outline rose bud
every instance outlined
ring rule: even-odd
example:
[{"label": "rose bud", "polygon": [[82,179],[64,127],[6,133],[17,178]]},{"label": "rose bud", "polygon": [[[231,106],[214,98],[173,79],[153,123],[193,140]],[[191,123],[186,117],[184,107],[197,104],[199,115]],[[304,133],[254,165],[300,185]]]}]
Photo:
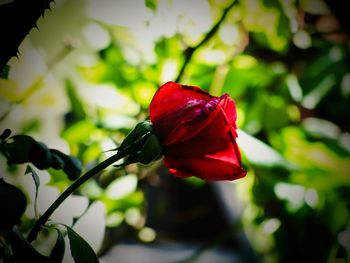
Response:
[{"label": "rose bud", "polygon": [[162,154],[162,148],[158,139],[155,134],[151,134],[147,139],[144,144],[144,145],[141,150],[137,153],[137,159],[140,163],[144,164],[148,164],[161,158]]},{"label": "rose bud", "polygon": [[241,156],[239,148],[236,142],[237,134],[236,120],[237,116],[235,102],[226,94],[219,97],[213,96],[197,87],[184,85],[172,82],[167,82],[158,89],[151,102],[150,107],[150,119],[153,126],[154,132],[157,136],[163,149],[164,159],[164,164],[174,176],[183,178],[193,176],[206,180],[234,180],[245,176],[246,172],[241,165]]},{"label": "rose bud", "polygon": [[132,163],[139,162],[142,164],[149,164],[161,158],[162,154],[162,148],[158,139],[154,134],[153,130],[153,126],[149,120],[145,120],[145,121],[138,123],[132,131],[128,134],[119,147],[112,150],[117,150],[120,152],[124,152],[126,157],[124,161],[121,165],[114,165],[117,167],[127,165]]},{"label": "rose bud", "polygon": [[151,122],[147,120],[137,124],[134,129],[130,132],[117,149],[120,151],[123,150],[128,150],[128,148],[133,148],[130,150],[134,153],[135,149],[141,148],[139,147],[144,144],[145,141],[148,137],[153,131],[153,128]]}]

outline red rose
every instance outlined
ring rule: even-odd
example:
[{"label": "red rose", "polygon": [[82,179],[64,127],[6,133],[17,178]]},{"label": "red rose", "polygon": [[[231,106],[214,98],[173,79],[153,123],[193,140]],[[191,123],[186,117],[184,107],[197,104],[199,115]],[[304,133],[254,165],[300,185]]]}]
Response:
[{"label": "red rose", "polygon": [[164,163],[173,175],[179,177],[184,177],[195,176],[207,180],[234,180],[245,176],[246,172],[241,166],[241,156],[236,141],[237,134],[236,129],[236,109],[234,101],[226,93],[220,97],[213,96],[197,87],[184,85],[172,82],[167,82],[159,88],[154,96],[150,105],[150,119],[153,125],[155,134],[158,136],[164,151]]}]

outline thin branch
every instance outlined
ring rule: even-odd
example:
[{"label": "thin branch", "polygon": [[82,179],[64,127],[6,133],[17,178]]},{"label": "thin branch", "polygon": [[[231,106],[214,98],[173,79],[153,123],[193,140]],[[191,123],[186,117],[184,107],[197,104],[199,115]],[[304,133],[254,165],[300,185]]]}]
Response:
[{"label": "thin branch", "polygon": [[225,8],[221,17],[218,21],[212,28],[205,36],[200,43],[193,47],[189,47],[184,51],[185,59],[176,79],[175,82],[179,82],[187,66],[191,60],[194,53],[199,48],[210,40],[215,34],[226,17],[231,8],[235,5],[237,1],[233,1],[227,8]]}]

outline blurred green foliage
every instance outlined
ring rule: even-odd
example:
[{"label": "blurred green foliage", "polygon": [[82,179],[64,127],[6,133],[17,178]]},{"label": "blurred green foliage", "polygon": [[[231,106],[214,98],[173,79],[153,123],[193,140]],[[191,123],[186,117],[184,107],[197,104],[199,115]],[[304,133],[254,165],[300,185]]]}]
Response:
[{"label": "blurred green foliage", "polygon": [[[25,133],[63,145],[83,163],[83,169],[88,169],[107,157],[110,149],[117,147],[136,123],[147,118],[149,103],[158,86],[167,81],[178,79],[181,83],[200,86],[214,95],[228,93],[235,99],[238,111],[239,143],[243,154],[243,164],[248,172],[247,176],[233,184],[244,207],[240,220],[252,246],[262,262],[345,262],[350,260],[350,125],[347,113],[350,101],[349,35],[345,33],[343,26],[324,1],[227,1],[223,0],[195,1],[145,1],[141,3],[121,1],[95,3],[91,1],[79,0],[80,5],[62,0],[39,24],[39,30],[32,33],[23,45],[19,60],[11,60],[7,78],[0,79],[2,107],[1,128],[10,128],[19,133]],[[115,242],[132,238],[141,242],[154,242],[157,238],[156,232],[147,226],[148,191],[159,184],[161,161],[151,166],[131,165],[123,169],[110,168],[86,183],[78,192],[91,202],[100,201],[105,206],[107,234],[100,249],[101,255]],[[51,170],[49,185],[62,190],[71,183],[61,171]],[[186,183],[198,188],[210,183],[187,180]],[[71,15],[72,10],[79,10],[79,16]],[[67,37],[70,42],[62,44],[61,38]],[[50,30],[55,31],[54,36],[45,34]],[[31,60],[33,68],[28,69]]]}]

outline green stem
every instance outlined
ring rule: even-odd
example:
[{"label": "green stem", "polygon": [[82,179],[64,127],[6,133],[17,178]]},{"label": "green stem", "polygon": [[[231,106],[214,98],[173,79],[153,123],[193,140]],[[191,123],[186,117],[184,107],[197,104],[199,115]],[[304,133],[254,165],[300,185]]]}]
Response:
[{"label": "green stem", "polygon": [[35,240],[42,227],[47,221],[56,209],[63,203],[65,199],[69,196],[84,183],[99,172],[106,168],[117,161],[129,154],[128,146],[121,151],[119,151],[115,154],[97,165],[80,177],[63,192],[51,205],[42,215],[35,223],[33,227],[27,237],[27,241],[31,242]]},{"label": "green stem", "polygon": [[175,78],[175,82],[179,82],[180,81],[185,70],[185,69],[191,60],[194,53],[199,48],[210,40],[215,34],[224,20],[226,16],[230,10],[237,2],[238,1],[233,1],[229,6],[225,8],[222,15],[218,21],[217,22],[205,36],[197,45],[193,47],[189,47],[184,51],[185,57],[184,61],[176,79]]}]

